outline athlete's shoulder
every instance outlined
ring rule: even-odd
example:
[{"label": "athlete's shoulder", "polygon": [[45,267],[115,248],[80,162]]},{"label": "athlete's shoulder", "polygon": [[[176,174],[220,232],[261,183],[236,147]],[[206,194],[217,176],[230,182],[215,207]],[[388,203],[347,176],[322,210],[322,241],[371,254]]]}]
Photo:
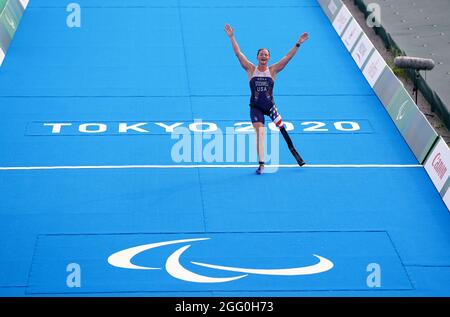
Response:
[{"label": "athlete's shoulder", "polygon": [[270,74],[273,80],[275,80],[277,74],[276,69],[274,66],[275,65],[273,65],[269,66],[269,68]]}]

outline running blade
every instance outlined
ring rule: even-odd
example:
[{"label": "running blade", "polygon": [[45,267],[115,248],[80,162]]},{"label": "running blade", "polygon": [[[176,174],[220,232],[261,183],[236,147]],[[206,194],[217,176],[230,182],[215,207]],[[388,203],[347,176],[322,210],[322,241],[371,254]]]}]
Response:
[{"label": "running blade", "polygon": [[305,164],[305,163],[301,156],[298,153],[295,149],[296,148],[291,148],[290,150],[292,154],[296,160],[299,165],[300,166],[306,165]]}]

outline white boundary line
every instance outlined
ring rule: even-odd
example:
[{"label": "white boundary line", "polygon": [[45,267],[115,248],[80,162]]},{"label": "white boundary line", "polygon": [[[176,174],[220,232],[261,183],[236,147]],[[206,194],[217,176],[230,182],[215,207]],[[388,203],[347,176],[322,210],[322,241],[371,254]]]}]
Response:
[{"label": "white boundary line", "polygon": [[[0,171],[23,170],[67,170],[90,169],[184,169],[207,168],[255,168],[259,165],[229,164],[190,164],[188,165],[114,165],[92,166],[28,166],[6,167],[0,167]],[[351,164],[333,165],[322,165],[305,165],[300,168],[418,168],[423,166],[419,164],[404,165],[396,164],[387,164],[383,165],[379,164],[367,164],[355,165]],[[283,164],[279,165],[266,165],[266,168],[299,168],[299,166],[295,164]]]}]

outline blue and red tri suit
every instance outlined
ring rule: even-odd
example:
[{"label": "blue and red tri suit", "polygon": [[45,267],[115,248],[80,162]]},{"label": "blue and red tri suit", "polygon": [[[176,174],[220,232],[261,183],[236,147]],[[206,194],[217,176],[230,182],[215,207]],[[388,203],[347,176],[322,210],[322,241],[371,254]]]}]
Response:
[{"label": "blue and red tri suit", "polygon": [[269,68],[262,72],[256,67],[249,82],[251,91],[250,106],[250,115],[252,123],[257,122],[265,123],[264,115],[268,115],[278,127],[282,127],[282,119],[276,108],[273,96],[274,81],[271,76]]}]

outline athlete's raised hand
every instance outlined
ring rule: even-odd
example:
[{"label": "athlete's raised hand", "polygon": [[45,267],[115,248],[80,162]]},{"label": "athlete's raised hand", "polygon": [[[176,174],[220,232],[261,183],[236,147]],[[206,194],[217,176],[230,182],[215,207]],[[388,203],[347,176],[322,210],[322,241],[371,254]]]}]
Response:
[{"label": "athlete's raised hand", "polygon": [[308,38],[308,33],[306,32],[304,32],[300,37],[297,43],[301,44],[305,42]]},{"label": "athlete's raised hand", "polygon": [[234,31],[230,25],[228,24],[226,24],[224,29],[228,36],[231,37],[234,35]]},{"label": "athlete's raised hand", "polygon": [[248,71],[254,68],[253,64],[250,62],[240,50],[239,46],[234,35],[234,31],[232,27],[228,24],[225,24],[224,30],[230,39],[233,49],[234,52],[238,58],[241,65],[246,71]]}]

